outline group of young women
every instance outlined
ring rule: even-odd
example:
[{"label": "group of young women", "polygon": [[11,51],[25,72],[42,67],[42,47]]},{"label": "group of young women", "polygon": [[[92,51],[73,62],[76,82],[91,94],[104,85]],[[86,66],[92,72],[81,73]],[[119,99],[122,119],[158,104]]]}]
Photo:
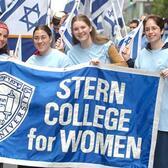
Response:
[{"label": "group of young women", "polygon": [[[78,64],[92,61],[96,64],[101,62],[103,63],[112,64],[120,66],[127,66],[127,64],[123,57],[120,55],[111,40],[108,39],[102,35],[97,34],[95,29],[92,25],[88,17],[84,15],[77,15],[72,19],[71,26],[73,41],[74,45],[66,54],[56,49],[51,48],[52,36],[51,30],[45,25],[36,27],[33,33],[33,41],[35,46],[37,50],[26,62],[30,64],[41,66],[58,67],[67,67]],[[144,21],[144,31],[149,43],[140,53],[135,62],[135,68],[148,70],[146,71],[160,72],[165,79],[165,83],[161,107],[160,119],[159,126],[156,149],[155,151],[154,168],[167,168],[168,162],[167,156],[168,146],[168,106],[166,102],[168,98],[168,79],[167,81],[168,73],[168,43],[164,43],[162,40],[162,36],[164,32],[164,23],[163,19],[158,16],[154,15],[149,15]],[[9,32],[8,28],[4,23],[0,23],[0,49],[1,57],[8,57],[7,46],[7,39]],[[129,55],[129,52],[124,53]],[[95,58],[97,61],[94,62]],[[22,167],[27,167],[25,166],[19,166]]]},{"label": "group of young women", "polygon": [[83,15],[78,15],[73,18],[72,23],[72,31],[74,46],[68,51],[66,55],[59,51],[55,49],[51,48],[52,37],[51,36],[51,30],[45,25],[36,27],[33,33],[33,38],[34,44],[37,50],[37,51],[36,55],[31,56],[27,61],[28,63],[42,66],[46,66],[65,67],[70,66],[92,61],[94,59],[96,59],[103,63],[110,63],[122,66],[127,66],[126,62],[125,61],[119,54],[113,43],[108,39],[104,36],[97,34],[95,28],[92,26],[90,21],[87,16]]}]

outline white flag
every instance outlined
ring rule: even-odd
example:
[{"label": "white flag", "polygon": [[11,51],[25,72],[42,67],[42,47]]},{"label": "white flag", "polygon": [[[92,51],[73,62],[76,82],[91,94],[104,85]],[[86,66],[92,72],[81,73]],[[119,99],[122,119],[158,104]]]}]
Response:
[{"label": "white flag", "polygon": [[18,39],[16,44],[15,53],[14,51],[14,56],[18,58],[18,60],[22,61],[22,39],[20,34],[18,37]]},{"label": "white flag", "polygon": [[34,29],[37,25],[42,24],[46,24],[47,18],[48,4],[48,0],[19,0],[14,3],[1,15],[0,19],[5,22],[8,26],[10,31],[10,34],[17,35],[21,34],[22,35],[32,35]]},{"label": "white flag", "polygon": [[141,49],[142,36],[143,32],[143,21],[141,21],[138,26],[138,27],[133,30],[122,39],[119,44],[120,51],[118,52],[122,53],[123,52],[125,47],[128,45],[129,46],[131,50],[131,54],[130,57],[134,59],[136,59],[137,55],[138,57],[139,52]]},{"label": "white flag", "polygon": [[[78,0],[73,0],[69,1],[66,5],[67,5],[66,7],[70,12],[68,16],[68,17],[60,28],[59,31],[60,34],[62,39],[63,39],[64,43],[69,47],[67,48],[71,48],[73,44],[72,43],[71,25],[72,18],[76,15],[77,15],[78,11],[78,8],[79,4]],[[66,11],[66,10],[67,9],[63,10]]]}]

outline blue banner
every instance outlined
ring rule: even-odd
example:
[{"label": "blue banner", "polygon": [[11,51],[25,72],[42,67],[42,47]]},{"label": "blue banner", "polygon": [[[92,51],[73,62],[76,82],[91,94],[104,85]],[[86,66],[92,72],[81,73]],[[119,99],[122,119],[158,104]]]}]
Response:
[{"label": "blue banner", "polygon": [[[22,61],[23,61],[25,62],[32,54],[33,56],[33,54],[36,50],[34,46],[32,38],[22,38],[21,42],[22,48]],[[16,43],[17,43],[18,38],[17,36],[15,37],[11,37],[8,39],[8,43],[9,49],[13,51],[14,54],[14,52],[16,47]]]},{"label": "blue banner", "polygon": [[0,61],[0,160],[5,163],[20,164],[25,165],[46,167],[55,166],[70,167],[74,166],[83,167],[135,167],[144,168],[152,166],[157,130],[159,110],[158,102],[161,85],[161,81],[159,75],[155,74],[143,73],[137,70],[133,71],[128,68],[106,67],[99,67],[83,65],[66,69],[40,68],[35,66],[31,67],[25,63],[20,63],[12,61]]}]

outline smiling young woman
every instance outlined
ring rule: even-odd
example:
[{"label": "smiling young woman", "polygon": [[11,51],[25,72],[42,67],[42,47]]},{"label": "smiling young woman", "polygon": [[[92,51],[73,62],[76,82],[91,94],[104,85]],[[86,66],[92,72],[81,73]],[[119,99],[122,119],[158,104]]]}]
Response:
[{"label": "smiling young woman", "polygon": [[70,66],[71,62],[69,59],[65,54],[61,52],[56,49],[51,48],[52,37],[52,33],[50,29],[47,25],[42,25],[36,27],[33,33],[33,39],[34,45],[37,50],[26,62],[30,64],[41,66],[45,66],[52,67],[61,68],[65,67]]},{"label": "smiling young woman", "polygon": [[71,24],[71,27],[72,35],[74,46],[67,53],[67,54],[73,63],[74,65],[82,63],[89,62],[95,58],[100,61],[98,62],[113,64],[121,66],[127,66],[127,64],[124,60],[120,55],[117,50],[113,44],[109,39],[102,35],[98,34],[97,33],[94,27],[92,26],[91,22],[87,16],[81,14],[73,17]]},{"label": "smiling young woman", "polygon": [[145,34],[147,38],[149,43],[147,45],[140,53],[135,62],[135,67],[141,69],[154,72],[160,72],[161,74],[164,78],[164,85],[162,99],[161,104],[161,108],[159,121],[158,134],[156,147],[155,152],[154,164],[154,168],[167,168],[168,164],[167,153],[168,155],[168,107],[167,103],[168,97],[168,43],[167,43],[162,40],[162,36],[164,32],[164,21],[161,17],[154,15],[149,15],[144,21],[144,26]]},{"label": "smiling young woman", "polygon": [[7,43],[9,32],[9,30],[6,24],[2,22],[0,22],[0,58],[2,58],[7,59],[9,56]]}]

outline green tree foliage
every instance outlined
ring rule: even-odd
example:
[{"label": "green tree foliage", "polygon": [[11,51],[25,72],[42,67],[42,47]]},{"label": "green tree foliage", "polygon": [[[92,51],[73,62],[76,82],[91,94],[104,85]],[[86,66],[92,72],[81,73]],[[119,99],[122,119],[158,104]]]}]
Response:
[{"label": "green tree foliage", "polygon": [[152,13],[155,14],[156,14],[162,17],[167,18],[168,18],[168,0],[153,0],[152,5]]}]

